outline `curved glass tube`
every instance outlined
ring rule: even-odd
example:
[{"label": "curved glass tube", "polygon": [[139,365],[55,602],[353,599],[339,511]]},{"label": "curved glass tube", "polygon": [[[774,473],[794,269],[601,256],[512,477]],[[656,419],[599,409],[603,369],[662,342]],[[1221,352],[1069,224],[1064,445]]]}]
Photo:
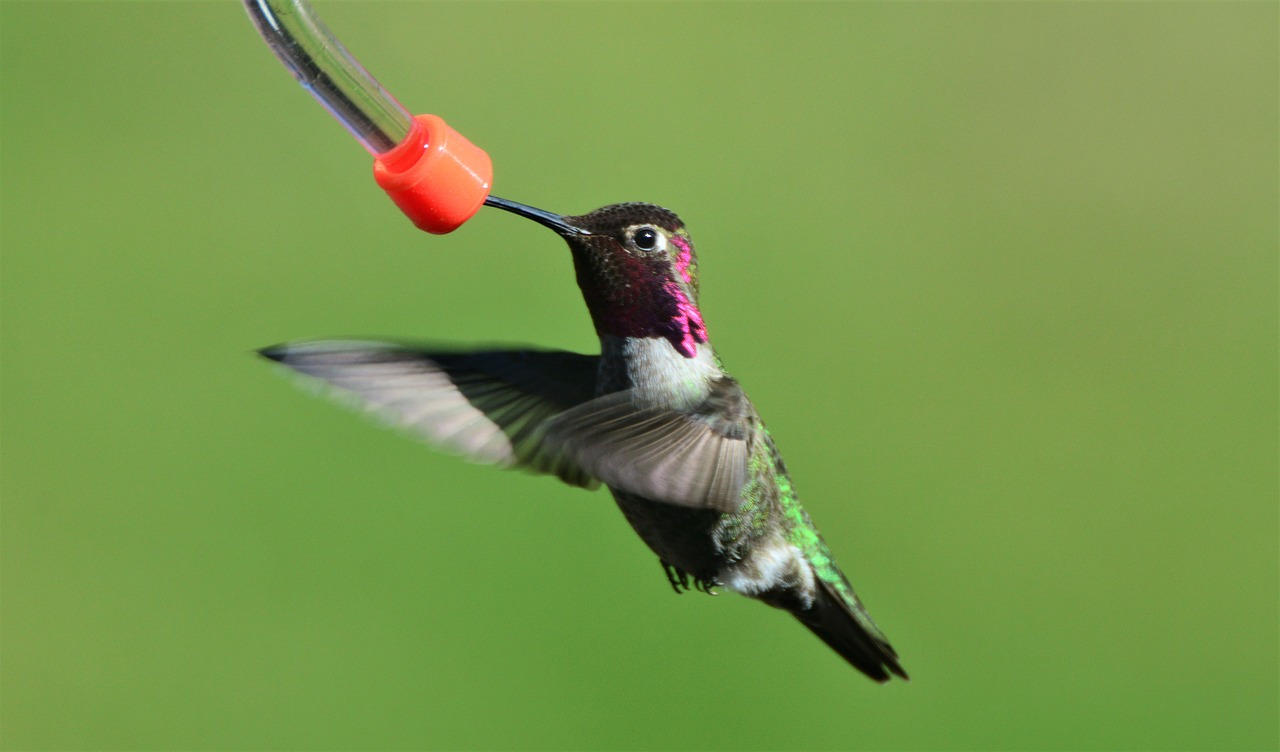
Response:
[{"label": "curved glass tube", "polygon": [[375,157],[388,152],[404,141],[414,126],[411,114],[363,68],[320,20],[306,0],[242,0],[257,29],[272,50],[305,88]]}]

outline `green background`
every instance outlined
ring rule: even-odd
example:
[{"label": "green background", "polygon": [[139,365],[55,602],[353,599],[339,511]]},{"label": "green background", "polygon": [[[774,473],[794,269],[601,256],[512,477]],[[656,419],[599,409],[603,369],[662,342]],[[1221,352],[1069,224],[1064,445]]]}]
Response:
[{"label": "green background", "polygon": [[852,4],[321,3],[326,22],[410,110],[437,112],[495,158],[495,194],[570,214],[620,200],[651,200],[679,210],[699,243],[707,324],[720,353],[770,422],[808,507],[914,679],[881,687],[859,676],[789,618],[738,596],[677,596],[607,497],[448,458],[295,389],[250,351],[284,339],[369,334],[457,342],[525,342],[590,352],[596,345],[561,242],[539,226],[489,210],[449,237],[418,234],[371,184],[368,158],[271,58],[236,2],[5,2],[0,5],[3,365],[0,740],[6,749],[353,748],[1160,748],[1277,747],[1277,28],[1276,3]]}]

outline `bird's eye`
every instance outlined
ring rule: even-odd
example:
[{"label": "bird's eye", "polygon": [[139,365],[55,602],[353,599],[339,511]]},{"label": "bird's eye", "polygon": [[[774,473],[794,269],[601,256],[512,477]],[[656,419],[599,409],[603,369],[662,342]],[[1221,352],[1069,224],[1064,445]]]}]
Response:
[{"label": "bird's eye", "polygon": [[636,229],[632,236],[632,240],[636,248],[642,251],[650,252],[659,248],[662,242],[662,237],[656,229],[648,226]]}]

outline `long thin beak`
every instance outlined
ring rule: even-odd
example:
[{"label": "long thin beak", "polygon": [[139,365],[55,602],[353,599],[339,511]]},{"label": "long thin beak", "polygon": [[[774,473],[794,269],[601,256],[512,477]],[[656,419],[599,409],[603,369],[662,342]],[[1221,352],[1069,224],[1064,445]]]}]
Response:
[{"label": "long thin beak", "polygon": [[528,218],[553,230],[563,236],[586,235],[591,234],[586,230],[568,223],[563,216],[491,195],[485,199],[485,205],[495,207]]}]

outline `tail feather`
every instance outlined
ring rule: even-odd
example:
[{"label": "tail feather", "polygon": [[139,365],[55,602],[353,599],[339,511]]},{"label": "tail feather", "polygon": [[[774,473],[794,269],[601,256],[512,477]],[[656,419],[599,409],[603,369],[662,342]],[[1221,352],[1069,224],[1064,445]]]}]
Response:
[{"label": "tail feather", "polygon": [[877,682],[889,681],[891,673],[903,679],[909,678],[901,666],[896,652],[859,604],[848,602],[827,583],[823,581],[816,589],[814,602],[808,609],[792,609],[793,615],[854,667]]}]

